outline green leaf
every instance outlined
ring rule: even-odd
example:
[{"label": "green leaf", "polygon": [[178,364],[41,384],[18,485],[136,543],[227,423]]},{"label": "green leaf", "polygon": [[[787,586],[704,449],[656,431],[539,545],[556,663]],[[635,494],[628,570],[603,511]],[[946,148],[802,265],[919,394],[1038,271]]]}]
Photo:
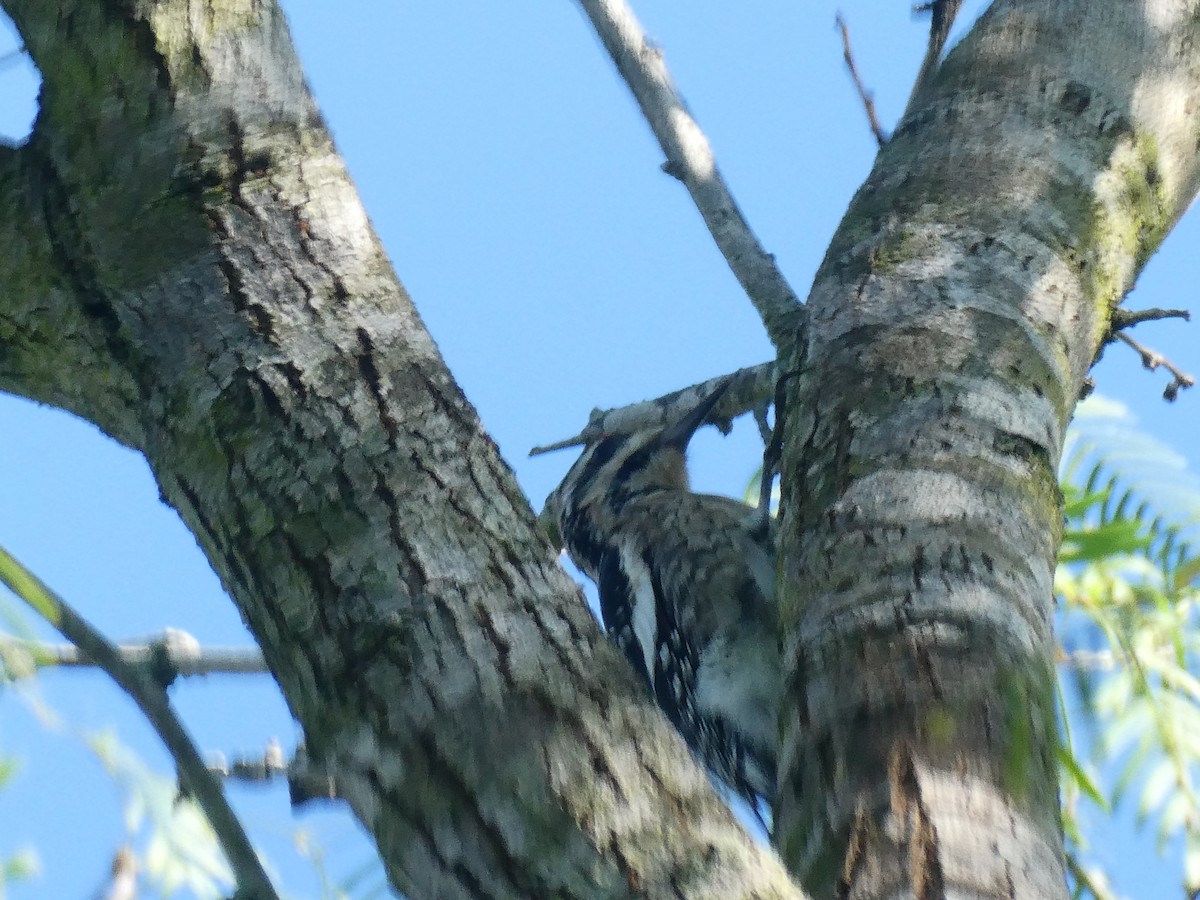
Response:
[{"label": "green leaf", "polygon": [[1111,811],[1110,805],[1099,789],[1092,777],[1084,768],[1076,756],[1065,747],[1060,747],[1058,753],[1059,762],[1070,783],[1079,790],[1101,809],[1107,812]]},{"label": "green leaf", "polygon": [[1140,798],[1137,816],[1139,824],[1145,821],[1149,814],[1163,805],[1168,795],[1176,786],[1176,774],[1174,765],[1167,759],[1161,759],[1150,772]]},{"label": "green leaf", "polygon": [[1200,555],[1178,562],[1175,567],[1176,590],[1182,590],[1192,586],[1200,574]]},{"label": "green leaf", "polygon": [[20,768],[18,761],[9,757],[0,757],[0,788],[5,787],[12,778],[16,775]]},{"label": "green leaf", "polygon": [[23,848],[5,860],[0,868],[0,892],[4,882],[28,879],[38,874],[40,870],[40,860],[36,851],[32,848]]},{"label": "green leaf", "polygon": [[164,895],[180,890],[199,898],[218,898],[225,895],[234,878],[220,850],[210,825],[192,798],[180,797],[177,781],[154,772],[130,749],[119,742],[113,732],[106,731],[89,736],[88,742],[125,794],[126,825],[131,834],[144,834],[145,848],[140,856],[146,876],[158,885]]},{"label": "green leaf", "polygon": [[1064,502],[1064,517],[1069,521],[1081,521],[1090,513],[1101,505],[1108,495],[1103,492],[1090,492],[1069,484],[1063,484]]},{"label": "green leaf", "polygon": [[1084,530],[1072,530],[1065,533],[1059,556],[1060,564],[1066,564],[1095,561],[1119,555],[1144,551],[1150,547],[1152,539],[1144,533],[1144,526],[1136,521],[1124,519],[1113,519],[1095,527]]}]

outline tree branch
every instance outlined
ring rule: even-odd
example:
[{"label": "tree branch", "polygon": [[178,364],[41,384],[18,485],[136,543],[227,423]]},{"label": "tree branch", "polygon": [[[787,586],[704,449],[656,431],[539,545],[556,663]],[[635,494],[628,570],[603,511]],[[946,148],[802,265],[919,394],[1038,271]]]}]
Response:
[{"label": "tree branch", "polygon": [[[34,173],[51,180],[55,241],[33,267],[36,279],[57,262],[75,279],[62,301],[79,321],[66,329],[4,258],[10,209],[0,184],[0,295],[21,292],[51,341],[74,326],[96,334],[107,383],[78,368],[60,375],[82,391],[131,386],[116,410],[148,458],[165,501],[177,508],[233,598],[300,723],[313,761],[337,773],[339,792],[374,838],[394,889],[409,896],[479,895],[614,898],[644,895],[800,897],[778,858],[750,838],[594,618],[540,532],[526,498],[444,362],[392,267],[312,98],[277,2],[213,9],[209,28],[188,29],[188,0],[162,0],[155,4],[82,4],[66,23],[58,3],[5,3],[45,80],[44,95],[70,100],[43,106],[32,140]],[[23,394],[39,365],[32,316],[18,327],[31,347],[0,370]],[[107,411],[78,404],[76,411],[103,426]],[[55,269],[39,287],[57,288]]]},{"label": "tree branch", "polygon": [[1149,321],[1153,321],[1171,318],[1177,318],[1190,322],[1191,315],[1190,311],[1183,309],[1169,309],[1153,308],[1142,310],[1127,310],[1118,308],[1113,311],[1111,322],[1111,331],[1116,332]]},{"label": "tree branch", "polygon": [[1077,671],[1114,671],[1120,663],[1113,650],[1101,650],[1097,651],[1080,649],[1070,651],[1059,648],[1056,654],[1056,660],[1058,664]]},{"label": "tree branch", "polygon": [[667,158],[663,170],[683,182],[728,265],[759,313],[773,345],[778,348],[795,340],[795,332],[804,325],[805,317],[801,303],[776,264],[774,256],[766,252],[753,233],[718,170],[710,144],[674,86],[660,50],[649,43],[639,23],[625,0],[578,0],[631,91]]},{"label": "tree branch", "polygon": [[190,737],[172,710],[165,689],[147,668],[130,664],[106,638],[62,599],[0,547],[0,581],[107,673],[137,704],[176,762],[183,787],[194,797],[208,819],[235,875],[240,895],[257,900],[279,899],[236,815],[225,798],[220,782],[208,770]]},{"label": "tree branch", "polygon": [[25,48],[22,46],[3,54],[0,54],[0,69],[19,62],[26,53]]},{"label": "tree branch", "polygon": [[287,780],[291,804],[295,807],[316,800],[341,800],[335,774],[322,766],[314,765],[308,756],[303,745],[298,746],[292,760],[285,760],[281,744],[272,738],[260,757],[236,757],[231,764],[222,754],[209,763],[209,770],[223,779],[257,783],[269,782],[285,776]]},{"label": "tree branch", "polygon": [[[126,665],[143,668],[153,666],[167,684],[175,678],[219,674],[269,674],[261,650],[255,647],[204,647],[188,632],[169,628],[157,639],[143,643],[116,644],[113,649]],[[0,654],[16,651],[27,653],[34,667],[92,667],[97,664],[76,645],[30,641],[0,634]]]},{"label": "tree branch", "polygon": [[882,147],[887,141],[887,136],[878,119],[873,96],[866,88],[858,72],[852,52],[848,27],[840,12],[836,17],[835,21],[841,35],[843,44],[843,58],[854,84],[867,117],[868,123],[877,142],[878,146]]},{"label": "tree branch", "polygon": [[1123,293],[1195,196],[1200,177],[1195,138],[1199,110],[1181,103],[1166,114],[1142,100],[1148,79],[1181,97],[1198,90],[1196,23],[1190,16],[1161,17],[1121,0],[998,0],[920,95],[881,152],[828,247],[809,298],[808,366],[786,398],[807,420],[786,429],[779,552],[781,641],[785,661],[776,839],[792,870],[817,894],[912,894],[1066,897],[1054,753],[1052,586],[1061,513],[1054,483],[1065,427],[1109,320],[1109,304]]},{"label": "tree branch", "polygon": [[1179,368],[1163,355],[1140,343],[1122,331],[1115,332],[1114,338],[1121,341],[1133,349],[1140,355],[1143,366],[1147,369],[1153,371],[1160,367],[1165,368],[1174,377],[1164,390],[1163,396],[1167,401],[1172,402],[1176,399],[1180,390],[1192,387],[1195,383],[1195,378]]},{"label": "tree branch", "polygon": [[912,108],[915,98],[930,82],[940,63],[942,53],[950,30],[962,4],[962,0],[933,0],[913,8],[915,13],[929,12],[931,16],[930,29],[927,49],[905,109],[905,115]]}]

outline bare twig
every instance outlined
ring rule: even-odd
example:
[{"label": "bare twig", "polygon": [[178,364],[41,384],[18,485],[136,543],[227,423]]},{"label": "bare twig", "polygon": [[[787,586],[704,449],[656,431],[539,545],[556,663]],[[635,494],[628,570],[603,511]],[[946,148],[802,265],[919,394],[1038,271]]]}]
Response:
[{"label": "bare twig", "polygon": [[[159,679],[169,682],[175,678],[219,674],[258,674],[268,672],[260,650],[255,647],[204,647],[189,633],[176,629],[165,629],[162,636],[152,641],[115,645],[114,649],[127,665],[138,667],[153,667],[159,671]],[[0,654],[12,650],[27,653],[34,667],[95,667],[95,663],[75,645],[30,641],[0,634]]]},{"label": "bare twig", "polygon": [[931,80],[940,63],[943,50],[950,30],[962,4],[962,0],[932,0],[932,2],[924,3],[914,8],[914,13],[930,12],[931,16],[930,30],[926,53],[905,108],[905,114],[911,108],[915,99]]},{"label": "bare twig", "polygon": [[0,547],[0,580],[109,675],[135,702],[163,741],[176,763],[183,787],[197,802],[207,817],[232,868],[238,885],[238,895],[257,900],[278,900],[278,895],[265,873],[241,824],[227,802],[220,783],[208,770],[190,737],[172,709],[165,689],[150,667],[130,665],[109,641],[62,599]]},{"label": "bare twig", "polygon": [[0,54],[0,69],[19,61],[27,54],[24,45],[4,54]]},{"label": "bare twig", "polygon": [[288,764],[281,743],[273,737],[267,744],[261,756],[257,757],[238,756],[231,764],[222,753],[210,759],[208,766],[210,771],[226,779],[253,782],[262,782],[271,780],[288,772]]},{"label": "bare twig", "polygon": [[681,413],[694,408],[701,398],[709,396],[721,382],[727,380],[731,382],[707,420],[727,431],[730,420],[770,400],[774,392],[774,362],[768,362],[723,375],[655,399],[605,411],[593,410],[586,427],[576,436],[534,448],[529,453],[533,456],[589,443],[607,435],[628,433],[662,426],[679,418]]},{"label": "bare twig", "polygon": [[288,782],[290,801],[294,807],[315,800],[337,800],[339,796],[335,777],[326,767],[313,765],[308,758],[303,745],[298,746],[291,761],[286,760],[280,743],[274,739],[268,743],[262,756],[257,758],[239,757],[229,764],[222,755],[210,762],[209,770],[224,779],[253,783],[265,783],[285,776]]},{"label": "bare twig", "polygon": [[1195,383],[1194,377],[1178,368],[1169,360],[1157,352],[1141,344],[1122,331],[1116,331],[1114,338],[1122,341],[1138,353],[1145,368],[1153,371],[1160,367],[1165,368],[1174,377],[1164,390],[1163,397],[1170,402],[1176,399],[1180,390],[1192,387]]},{"label": "bare twig", "polygon": [[804,323],[804,308],[776,264],[774,256],[766,252],[755,237],[718,170],[710,144],[676,90],[660,51],[650,44],[626,0],[578,0],[631,91],[667,158],[663,169],[683,182],[727,263],[758,312],[775,347],[789,346]]},{"label": "bare twig", "polygon": [[1190,311],[1182,309],[1167,309],[1153,308],[1142,310],[1127,310],[1119,308],[1113,311],[1111,321],[1111,329],[1114,333],[1123,329],[1131,327],[1144,322],[1172,318],[1177,318],[1190,321]]},{"label": "bare twig", "polygon": [[1118,660],[1112,651],[1108,650],[1097,651],[1083,650],[1076,650],[1068,651],[1060,648],[1057,652],[1057,660],[1059,664],[1078,671],[1111,671],[1117,668]]},{"label": "bare twig", "polygon": [[855,63],[852,51],[848,27],[842,16],[838,14],[835,20],[841,34],[843,45],[843,58],[852,78],[867,117],[869,125],[880,148],[887,143],[888,137],[878,119],[873,96],[866,88],[860,76]]}]

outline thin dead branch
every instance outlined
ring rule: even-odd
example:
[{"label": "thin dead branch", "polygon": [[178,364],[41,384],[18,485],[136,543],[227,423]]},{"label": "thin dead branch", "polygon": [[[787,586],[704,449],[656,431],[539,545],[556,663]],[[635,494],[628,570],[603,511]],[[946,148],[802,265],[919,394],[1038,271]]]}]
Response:
[{"label": "thin dead branch", "polygon": [[1180,309],[1168,309],[1152,308],[1144,310],[1127,310],[1119,308],[1113,311],[1111,322],[1111,328],[1114,333],[1147,321],[1153,321],[1171,318],[1178,318],[1189,322],[1191,315],[1188,310]]},{"label": "thin dead branch", "polygon": [[851,76],[868,120],[870,128],[876,139],[878,146],[883,147],[887,142],[888,136],[879,122],[875,106],[873,94],[867,90],[860,76],[855,63],[850,41],[849,29],[843,17],[839,13],[835,20],[841,34],[843,45],[843,58]]},{"label": "thin dead branch", "polygon": [[631,91],[666,157],[663,169],[684,183],[726,262],[758,312],[774,347],[790,346],[804,322],[804,308],[776,264],[775,258],[760,245],[720,174],[710,144],[675,87],[660,50],[651,43],[625,0],[578,0]]},{"label": "thin dead branch", "polygon": [[962,5],[962,0],[934,0],[914,7],[914,14],[929,12],[931,16],[930,29],[926,52],[905,108],[905,114],[911,108],[915,99],[932,79],[941,61],[942,54],[950,31]]},{"label": "thin dead branch", "polygon": [[278,740],[272,739],[267,745],[262,755],[257,757],[237,757],[230,763],[220,753],[210,760],[209,771],[223,779],[248,783],[266,783],[282,778],[287,778],[291,805],[297,806],[316,800],[340,800],[335,776],[324,767],[312,765],[302,744],[297,748],[291,760],[286,759],[282,746]]},{"label": "thin dead branch", "polygon": [[[138,667],[153,667],[160,681],[172,682],[177,677],[188,677],[218,674],[262,674],[268,672],[260,650],[255,647],[205,647],[192,635],[182,630],[168,628],[157,638],[143,642],[131,642],[114,645],[114,649],[127,665]],[[73,644],[23,640],[9,635],[0,634],[0,657],[9,657],[15,653],[26,656],[32,669],[47,667],[82,668],[95,667],[96,663]]]},{"label": "thin dead branch", "polygon": [[1164,390],[1163,397],[1169,402],[1173,402],[1177,397],[1180,390],[1192,387],[1195,383],[1195,378],[1189,374],[1181,370],[1163,355],[1141,344],[1123,332],[1116,331],[1113,338],[1119,340],[1131,347],[1140,355],[1143,366],[1152,371],[1162,367],[1172,374],[1173,378]]},{"label": "thin dead branch", "polygon": [[23,45],[13,50],[0,55],[0,69],[16,63],[26,56],[26,51]]}]

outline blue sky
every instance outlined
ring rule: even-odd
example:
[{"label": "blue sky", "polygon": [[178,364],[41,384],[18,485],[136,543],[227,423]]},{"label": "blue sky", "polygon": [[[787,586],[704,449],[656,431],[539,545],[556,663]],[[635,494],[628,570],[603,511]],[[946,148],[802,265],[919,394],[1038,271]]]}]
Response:
[{"label": "blue sky", "polygon": [[[575,4],[465,0],[452,4],[291,1],[284,4],[307,76],[388,252],[452,369],[537,507],[571,463],[569,453],[529,460],[527,449],[577,432],[590,410],[650,397],[769,357],[769,343],[679,184],[659,171],[660,152]],[[886,127],[895,123],[923,51],[925,32],[902,1],[685,4],[644,1],[636,9],[660,46],[747,217],[803,296],[830,236],[876,151],[843,64],[833,15],[840,10],[851,25],[857,59]],[[0,395],[0,541],[114,638],[132,638],[179,626],[211,644],[248,641],[233,607],[176,514],[162,505],[144,461],[67,415]],[[85,897],[100,880],[124,834],[119,793],[74,732],[111,728],[162,772],[170,765],[128,701],[98,674],[48,673],[38,681],[40,698],[70,726],[45,728],[20,696],[0,696],[0,750],[21,760],[21,775],[0,797],[0,855],[31,842],[43,860],[42,876],[13,897]],[[213,678],[177,687],[172,695],[203,750],[255,752],[272,736],[290,746],[298,734],[268,679]],[[334,876],[344,875],[370,859],[347,816],[335,809],[292,816],[282,789],[234,789],[234,799],[294,897],[315,895],[313,869],[288,850],[296,826],[319,832]],[[1094,372],[1100,391],[1134,408],[1148,430],[1196,460],[1198,394],[1186,393],[1172,406],[1159,399],[1166,377],[1144,372],[1132,352],[1115,345]],[[1198,305],[1200,220],[1193,213],[1168,239],[1128,302],[1133,307]],[[1105,829],[1097,853],[1113,867],[1120,890],[1138,900],[1176,894],[1175,872],[1153,855],[1153,841],[1122,821]],[[697,437],[693,481],[702,490],[739,495],[757,463],[755,429],[741,422],[729,439],[706,433]],[[0,135],[20,139],[34,116],[36,83],[25,66],[0,64]],[[1189,368],[1200,369],[1194,327],[1172,322],[1140,327],[1138,336]],[[16,43],[0,33],[0,57]],[[984,6],[967,2],[964,23]]]}]

